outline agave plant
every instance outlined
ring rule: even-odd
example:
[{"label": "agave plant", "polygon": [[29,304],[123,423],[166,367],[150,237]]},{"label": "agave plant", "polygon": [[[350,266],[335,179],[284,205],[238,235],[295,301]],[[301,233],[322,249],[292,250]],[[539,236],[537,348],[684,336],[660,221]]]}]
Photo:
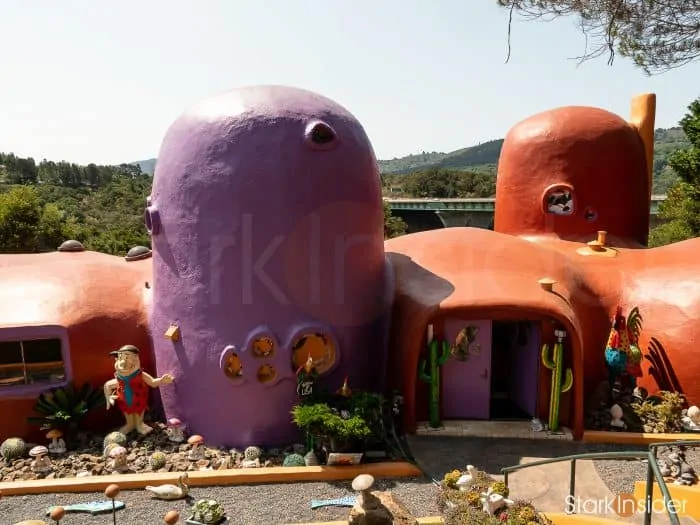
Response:
[{"label": "agave plant", "polygon": [[73,384],[69,383],[68,385],[43,392],[39,397],[34,407],[34,411],[41,415],[28,418],[29,423],[39,425],[42,430],[58,428],[71,432],[76,431],[84,418],[94,409],[100,406],[104,406],[105,401],[102,392],[95,389],[89,383],[85,383],[79,390]]}]

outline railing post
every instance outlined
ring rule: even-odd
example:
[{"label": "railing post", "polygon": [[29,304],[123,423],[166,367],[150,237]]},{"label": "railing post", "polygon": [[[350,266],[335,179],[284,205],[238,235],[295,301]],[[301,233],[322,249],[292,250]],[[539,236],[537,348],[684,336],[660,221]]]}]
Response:
[{"label": "railing post", "polygon": [[509,471],[505,471],[504,474],[504,483],[507,489],[508,485],[509,475]]},{"label": "railing post", "polygon": [[[570,463],[570,472],[569,495],[569,499],[567,507],[567,510],[572,507],[575,500],[575,493],[576,471],[576,459],[572,459]],[[572,511],[569,513],[573,513],[573,509]]]},{"label": "railing post", "polygon": [[651,463],[655,455],[654,452],[650,452],[648,460],[648,464],[646,484],[646,490],[644,506],[644,525],[651,525],[652,517],[652,505],[654,482],[654,476]]}]

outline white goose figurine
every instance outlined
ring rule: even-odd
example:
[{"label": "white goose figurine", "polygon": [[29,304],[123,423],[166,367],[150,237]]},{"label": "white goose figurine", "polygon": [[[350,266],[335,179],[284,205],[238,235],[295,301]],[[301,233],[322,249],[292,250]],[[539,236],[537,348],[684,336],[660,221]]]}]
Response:
[{"label": "white goose figurine", "polygon": [[144,490],[151,492],[157,499],[166,500],[177,500],[186,498],[189,494],[189,488],[187,484],[188,476],[187,472],[182,473],[178,479],[177,485],[169,484],[165,484],[157,486],[146,486]]},{"label": "white goose figurine", "polygon": [[471,465],[466,465],[467,474],[461,475],[456,484],[458,488],[459,486],[459,490],[464,491],[468,490],[468,489],[475,477],[478,471],[475,466]]}]

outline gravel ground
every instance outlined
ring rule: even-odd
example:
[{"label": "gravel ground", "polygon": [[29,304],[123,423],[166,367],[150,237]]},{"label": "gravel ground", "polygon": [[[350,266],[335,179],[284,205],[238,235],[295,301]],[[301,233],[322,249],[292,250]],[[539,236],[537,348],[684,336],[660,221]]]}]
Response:
[{"label": "gravel ground", "polygon": [[[310,510],[310,500],[342,497],[353,493],[349,482],[332,483],[317,483],[275,484],[247,486],[192,488],[191,495],[194,499],[213,498],[221,502],[227,511],[230,525],[277,525],[315,521],[347,520],[350,508],[328,507],[314,510]],[[41,515],[50,505],[63,505],[105,499],[102,493],[87,494],[68,494],[9,497],[0,500],[0,524],[7,525],[29,519],[46,519]],[[126,508],[117,512],[119,525],[151,525],[162,524],[164,515],[171,510],[179,510],[183,524],[189,507],[185,501],[166,502],[153,499],[143,491],[126,491],[116,499],[125,502]],[[391,489],[417,517],[437,515],[438,511],[435,505],[436,488],[427,478],[379,481],[375,484],[379,490]],[[67,514],[61,525],[112,525],[112,515]]]}]

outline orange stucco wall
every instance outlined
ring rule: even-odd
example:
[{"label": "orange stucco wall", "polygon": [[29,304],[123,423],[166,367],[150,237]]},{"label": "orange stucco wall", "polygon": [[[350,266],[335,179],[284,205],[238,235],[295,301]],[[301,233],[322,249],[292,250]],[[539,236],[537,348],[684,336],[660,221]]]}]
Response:
[{"label": "orange stucco wall", "polygon": [[[86,381],[101,389],[104,382],[113,375],[113,361],[108,352],[126,344],[133,344],[142,349],[143,368],[151,371],[153,363],[147,326],[146,307],[149,295],[145,283],[151,280],[151,260],[127,262],[122,258],[91,252],[54,252],[45,254],[0,256],[0,338],[7,339],[16,327],[56,325],[67,328],[73,381],[79,386]],[[0,436],[31,436],[37,429],[28,425],[26,419],[31,414],[37,395],[8,399],[11,386],[0,396],[0,413],[12,416],[0,418]],[[119,414],[109,414],[100,409],[92,419],[118,421]]]},{"label": "orange stucco wall", "polygon": [[[397,288],[389,358],[397,364],[391,379],[405,396],[405,430],[414,431],[417,419],[425,417],[425,389],[417,382],[417,366],[425,345],[426,328],[445,316],[476,319],[551,319],[567,330],[566,361],[573,368],[574,384],[572,391],[562,398],[561,416],[580,438],[583,429],[584,399],[607,375],[604,363],[604,350],[613,313],[619,304],[626,315],[636,305],[645,319],[639,346],[646,352],[640,384],[652,391],[671,389],[683,391],[691,404],[700,404],[700,361],[693,356],[694,342],[700,340],[700,260],[700,238],[660,248],[645,249],[649,226],[650,184],[648,160],[652,153],[654,96],[642,96],[633,103],[634,125],[602,109],[581,107],[560,108],[536,115],[516,125],[507,135],[500,157],[497,184],[495,231],[459,228],[429,231],[388,240],[385,246],[395,269]],[[567,215],[552,214],[543,198],[551,189],[566,189],[573,197],[573,211]],[[579,254],[600,231],[607,232],[605,256]],[[548,407],[548,376],[540,379],[540,416]],[[547,277],[556,281],[553,294],[542,289],[537,280]],[[552,334],[544,334],[543,342],[552,343]],[[654,337],[662,348],[649,344]]]}]

